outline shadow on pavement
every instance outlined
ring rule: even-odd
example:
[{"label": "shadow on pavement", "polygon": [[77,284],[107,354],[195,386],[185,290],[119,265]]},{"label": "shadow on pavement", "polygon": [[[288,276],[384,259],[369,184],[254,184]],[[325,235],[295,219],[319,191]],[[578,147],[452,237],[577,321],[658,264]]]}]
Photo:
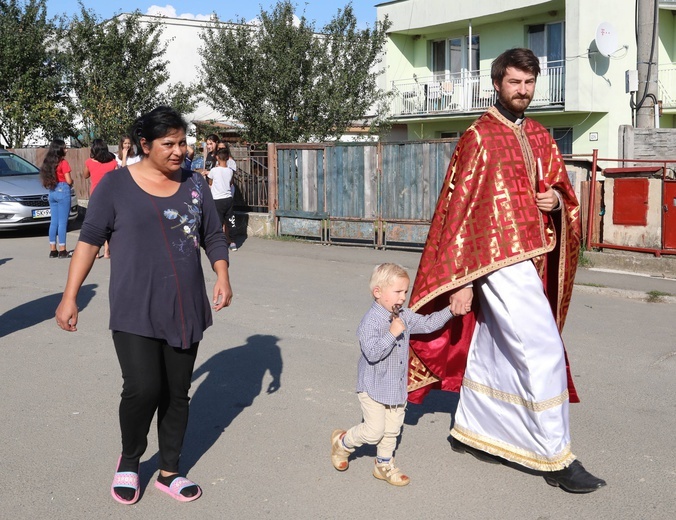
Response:
[{"label": "shadow on pavement", "polygon": [[[47,320],[54,319],[56,309],[61,300],[62,294],[56,293],[25,303],[7,311],[0,316],[0,338],[23,329],[29,328],[42,322]],[[96,293],[97,284],[89,284],[82,286],[78,294],[78,306],[80,311],[85,309]]]},{"label": "shadow on pavement", "polygon": [[273,381],[266,387],[266,393],[272,394],[280,388],[283,363],[277,337],[270,335],[254,335],[247,338],[247,343],[237,347],[225,349],[204,362],[193,374],[193,382],[206,374],[204,381],[200,384],[191,400],[190,411],[190,418],[181,460],[181,470],[187,473],[217,441],[221,434],[244,409],[250,406],[263,389],[262,385],[265,374],[269,371]]},{"label": "shadow on pavement", "polygon": [[421,417],[426,414],[439,412],[449,414],[449,428],[458,405],[459,397],[459,393],[439,390],[432,390],[426,397],[422,404],[408,403],[404,424],[411,426],[417,425]]}]

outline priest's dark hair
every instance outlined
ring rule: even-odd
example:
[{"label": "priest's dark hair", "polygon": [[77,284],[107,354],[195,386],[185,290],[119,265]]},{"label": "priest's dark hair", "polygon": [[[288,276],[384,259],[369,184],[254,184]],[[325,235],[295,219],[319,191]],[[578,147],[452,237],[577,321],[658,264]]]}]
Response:
[{"label": "priest's dark hair", "polygon": [[495,83],[500,84],[506,73],[507,68],[511,67],[532,73],[536,78],[540,73],[540,67],[539,60],[532,50],[525,48],[514,48],[506,51],[501,54],[492,62],[491,71],[491,80]]}]

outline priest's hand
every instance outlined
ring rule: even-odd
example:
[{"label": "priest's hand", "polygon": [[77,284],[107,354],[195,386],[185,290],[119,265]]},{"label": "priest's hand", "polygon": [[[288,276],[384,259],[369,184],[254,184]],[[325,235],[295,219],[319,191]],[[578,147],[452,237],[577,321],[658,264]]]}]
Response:
[{"label": "priest's hand", "polygon": [[536,204],[539,210],[543,212],[548,213],[558,208],[560,202],[556,192],[549,184],[545,184],[546,191],[542,193],[536,193]]},{"label": "priest's hand", "polygon": [[466,314],[470,311],[473,297],[473,288],[470,286],[466,286],[452,292],[449,299],[451,312],[455,316],[461,316]]}]

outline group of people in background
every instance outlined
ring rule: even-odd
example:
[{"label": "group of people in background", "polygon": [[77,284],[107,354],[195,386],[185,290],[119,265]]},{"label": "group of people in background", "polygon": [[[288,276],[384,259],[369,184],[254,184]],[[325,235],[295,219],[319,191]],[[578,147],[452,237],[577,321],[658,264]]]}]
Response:
[{"label": "group of people in background", "polygon": [[[49,200],[51,215],[49,234],[50,251],[49,258],[68,258],[70,254],[66,247],[66,235],[71,204],[71,187],[73,183],[70,165],[66,159],[66,143],[60,139],[55,139],[51,143],[40,170],[40,175],[43,186],[49,190]],[[206,140],[206,155],[203,168],[198,169],[211,188],[216,204],[220,221],[231,251],[236,251],[236,226],[233,208],[235,188],[234,183],[237,166],[230,152],[230,144],[211,133]],[[90,157],[84,162],[83,177],[90,180],[90,197],[103,177],[112,170],[127,167],[141,161],[142,155],[137,153],[131,135],[124,135],[120,138],[117,154],[111,153],[105,140],[96,138],[92,141]],[[194,148],[187,146],[182,166],[190,171],[194,157]],[[110,249],[107,240],[104,245],[103,258],[110,258]]]}]

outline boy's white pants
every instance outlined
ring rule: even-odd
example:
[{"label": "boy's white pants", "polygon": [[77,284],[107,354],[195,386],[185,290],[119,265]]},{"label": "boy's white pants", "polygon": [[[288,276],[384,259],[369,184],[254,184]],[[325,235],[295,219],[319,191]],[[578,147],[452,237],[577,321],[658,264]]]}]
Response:
[{"label": "boy's white pants", "polygon": [[349,429],[344,438],[344,444],[349,448],[358,447],[364,444],[377,445],[377,457],[388,458],[393,456],[396,446],[396,442],[404,422],[406,403],[394,406],[384,405],[371,399],[366,392],[359,392],[358,397],[361,405],[363,417],[363,422]]}]

